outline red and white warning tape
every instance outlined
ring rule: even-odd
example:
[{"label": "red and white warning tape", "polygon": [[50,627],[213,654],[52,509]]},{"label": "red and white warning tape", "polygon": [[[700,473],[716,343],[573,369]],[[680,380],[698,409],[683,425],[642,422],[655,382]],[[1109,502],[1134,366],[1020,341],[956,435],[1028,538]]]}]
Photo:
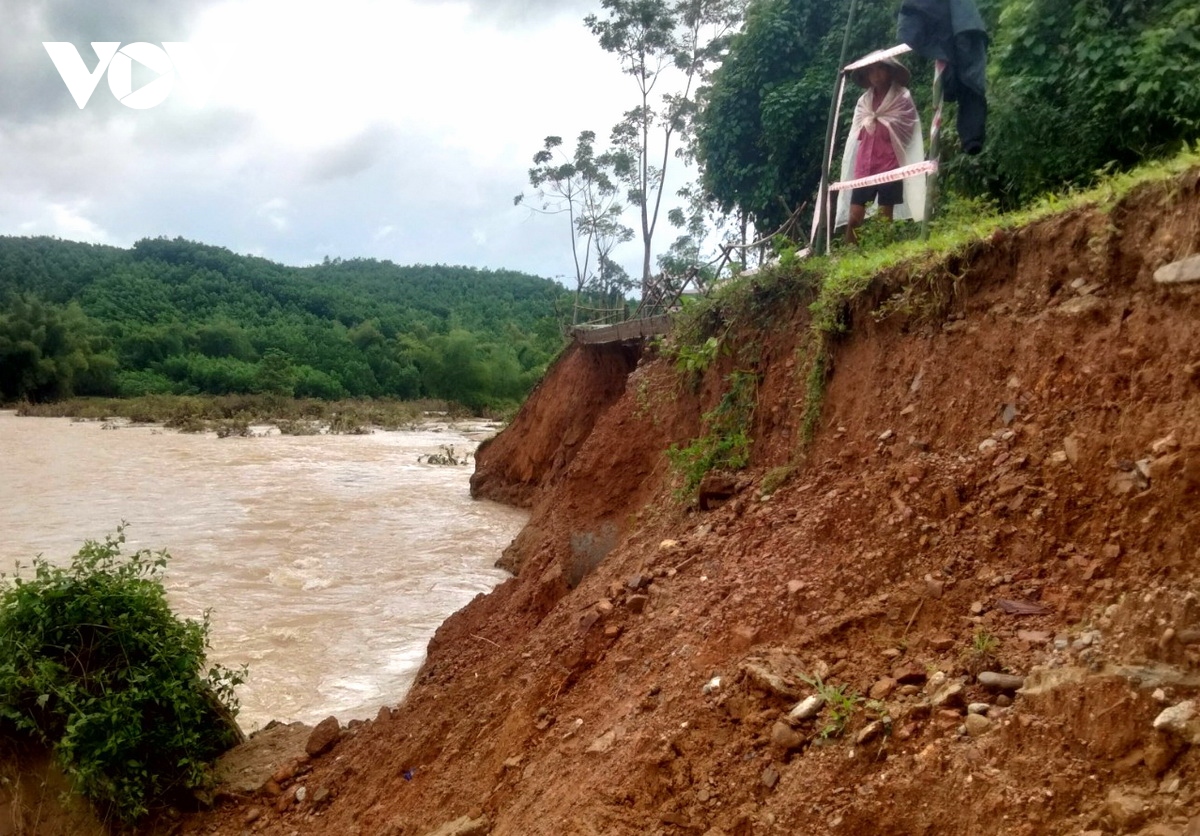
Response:
[{"label": "red and white warning tape", "polygon": [[938,171],[938,163],[934,160],[928,160],[908,165],[883,173],[847,181],[840,181],[832,183],[829,187],[829,191],[840,191],[879,185],[902,180],[906,178]]}]

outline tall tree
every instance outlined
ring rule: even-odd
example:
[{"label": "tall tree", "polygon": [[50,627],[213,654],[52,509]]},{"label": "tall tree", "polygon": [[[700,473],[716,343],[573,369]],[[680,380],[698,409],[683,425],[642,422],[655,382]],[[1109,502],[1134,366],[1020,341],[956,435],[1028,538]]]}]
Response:
[{"label": "tall tree", "polygon": [[[561,150],[562,140],[559,136],[547,136],[542,148],[533,158],[534,166],[529,169],[529,182],[534,189],[538,203],[530,208],[545,214],[564,214],[568,217],[575,278],[576,311],[581,296],[590,289],[606,294],[617,278],[609,255],[616,245],[632,239],[633,232],[620,221],[624,208],[618,200],[618,189],[611,175],[616,161],[611,153],[595,155],[595,132],[583,131],[579,135],[574,153],[569,157]],[[523,193],[514,197],[514,205],[527,204]]]},{"label": "tall tree", "polygon": [[638,102],[611,131],[618,177],[626,184],[629,201],[638,207],[643,250],[642,281],[643,295],[651,281],[653,240],[663,202],[668,166],[677,143],[685,144],[690,135],[696,92],[711,65],[723,53],[728,37],[740,19],[743,1],[727,0],[601,0],[607,17],[588,16],[584,21],[604,50],[618,56],[623,72],[633,78],[638,92]]},{"label": "tall tree", "polygon": [[87,317],[77,303],[73,302],[64,307],[55,306],[30,296],[12,298],[0,313],[0,401],[24,400],[43,401],[76,394],[106,395],[114,392],[113,375],[118,362],[107,349],[106,340],[96,335],[96,324]]}]

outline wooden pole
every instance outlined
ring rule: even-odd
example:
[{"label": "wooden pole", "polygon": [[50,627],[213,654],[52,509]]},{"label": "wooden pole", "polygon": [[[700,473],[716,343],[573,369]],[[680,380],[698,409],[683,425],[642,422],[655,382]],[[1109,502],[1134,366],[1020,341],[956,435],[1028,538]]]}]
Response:
[{"label": "wooden pole", "polygon": [[[933,89],[934,111],[930,129],[930,143],[928,159],[939,163],[943,104],[944,98],[944,78],[945,62],[938,60],[935,64],[935,72]],[[927,173],[926,195],[921,237],[924,242],[929,239],[931,218],[934,210],[938,176],[938,170]]]},{"label": "wooden pole", "polygon": [[[826,138],[821,164],[821,177],[817,208],[819,220],[813,245],[816,255],[825,252],[825,232],[831,222],[829,207],[829,173],[833,139],[836,127],[837,85],[831,100],[827,123]],[[840,84],[844,65],[846,65],[850,36],[859,0],[851,0],[838,67],[838,84]]]}]

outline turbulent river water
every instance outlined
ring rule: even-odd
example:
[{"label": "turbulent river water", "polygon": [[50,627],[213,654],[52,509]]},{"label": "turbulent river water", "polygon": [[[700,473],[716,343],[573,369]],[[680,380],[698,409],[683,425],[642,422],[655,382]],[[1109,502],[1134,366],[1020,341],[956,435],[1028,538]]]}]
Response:
[{"label": "turbulent river water", "polygon": [[525,512],[468,497],[469,466],[438,466],[417,461],[449,444],[460,457],[494,430],[478,424],[353,436],[219,438],[132,425],[105,430],[100,423],[24,417],[0,410],[0,570],[39,554],[56,563],[65,563],[85,539],[101,539],[126,521],[127,548],[166,549],[172,556],[166,575],[167,593],[178,615],[195,618],[211,607],[211,661],[250,668],[250,680],[239,688],[241,725],[249,732],[273,719],[315,722],[331,713],[343,720],[373,717],[380,705],[399,702],[423,659],[426,644],[441,620],[506,577],[492,565],[526,520]]}]

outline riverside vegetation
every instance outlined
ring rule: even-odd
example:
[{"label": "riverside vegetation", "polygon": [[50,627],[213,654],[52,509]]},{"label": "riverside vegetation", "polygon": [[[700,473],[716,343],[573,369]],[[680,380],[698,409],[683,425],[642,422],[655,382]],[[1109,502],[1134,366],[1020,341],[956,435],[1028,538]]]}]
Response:
[{"label": "riverside vegetation", "polygon": [[142,550],[123,555],[124,531],[120,528],[103,541],[87,541],[65,569],[35,557],[32,576],[5,577],[0,597],[0,730],[28,737],[49,748],[79,794],[94,804],[101,819],[122,824],[134,823],[155,808],[178,803],[210,785],[210,761],[243,738],[234,719],[238,708],[234,690],[248,672],[205,663],[209,632],[207,612],[201,621],[180,619],[171,612],[161,580],[170,555]]},{"label": "riverside vegetation", "polygon": [[[68,417],[81,420],[107,421],[112,418],[124,418],[133,423],[157,423],[181,432],[215,432],[225,435],[249,435],[251,425],[273,425],[284,435],[345,434],[364,434],[375,428],[386,430],[413,430],[425,424],[433,417],[453,420],[468,416],[471,412],[459,404],[431,400],[401,401],[390,399],[359,399],[328,401],[310,398],[284,398],[277,395],[250,394],[203,396],[173,395],[147,395],[130,398],[73,398],[47,403],[22,402],[16,407],[18,415],[30,417]],[[496,410],[484,409],[485,416],[503,419],[512,409]]]}]

